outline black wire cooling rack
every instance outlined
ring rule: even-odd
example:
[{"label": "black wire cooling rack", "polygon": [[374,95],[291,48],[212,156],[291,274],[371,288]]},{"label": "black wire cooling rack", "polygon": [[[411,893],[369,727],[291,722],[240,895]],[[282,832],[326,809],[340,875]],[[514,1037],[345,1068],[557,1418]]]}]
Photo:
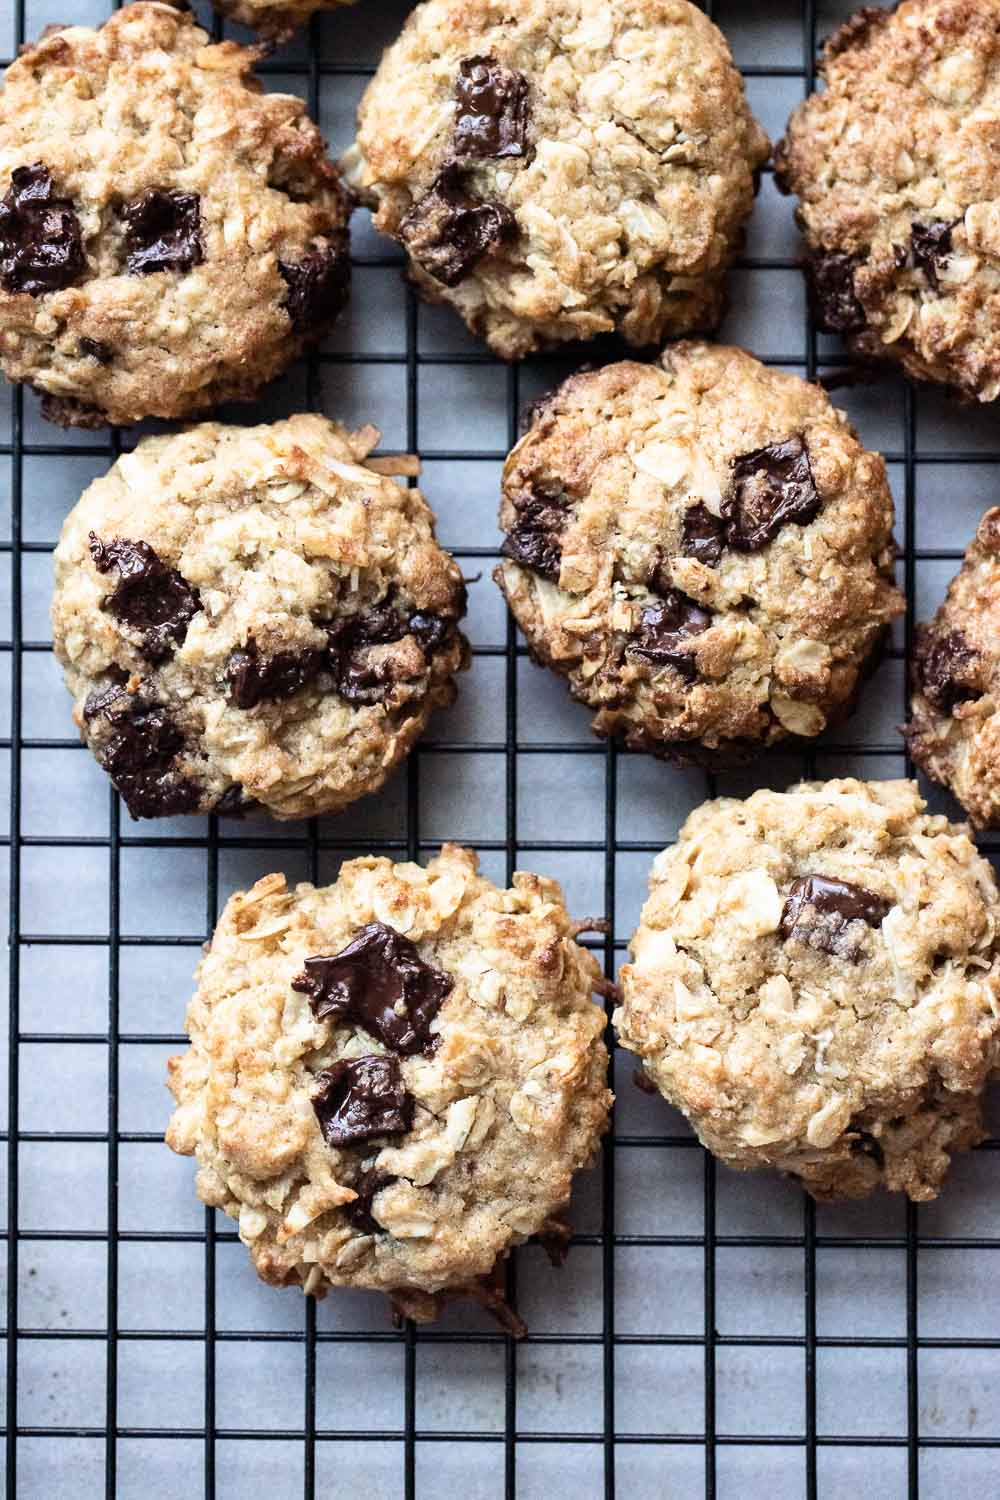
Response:
[{"label": "black wire cooling rack", "polygon": [[[598,1166],[599,1206],[591,1232],[576,1235],[561,1294],[566,1327],[534,1330],[520,1347],[474,1316],[430,1328],[340,1325],[303,1299],[277,1328],[229,1326],[219,1307],[240,1246],[229,1222],[207,1210],[186,1229],[136,1228],[120,1197],[139,1157],[163,1150],[159,1129],[132,1129],[128,1090],[139,1059],[180,1043],[181,988],[162,1030],[133,1029],[132,970],[144,952],[171,974],[194,960],[226,894],[225,863],[255,855],[254,875],[278,866],[324,880],[358,844],[399,857],[426,858],[446,830],[427,832],[421,781],[434,758],[480,756],[503,768],[498,836],[473,840],[497,876],[578,856],[597,880],[612,931],[598,948],[613,975],[638,907],[621,899],[623,865],[645,867],[666,840],[623,837],[618,792],[629,757],[589,739],[545,741],[526,733],[518,708],[525,654],[508,620],[505,640],[476,646],[473,673],[491,656],[504,681],[502,733],[424,743],[407,764],[398,821],[374,837],[344,834],[340,820],[257,833],[248,825],[185,822],[166,832],[131,823],[108,792],[100,831],[67,833],[58,772],[46,816],[26,815],[25,765],[40,753],[80,754],[66,713],[59,733],[37,733],[36,693],[59,694],[35,596],[62,515],[77,496],[67,484],[45,541],[31,518],[52,501],[38,490],[37,460],[110,461],[134,436],[73,440],[38,423],[33,396],[14,391],[0,461],[10,472],[10,537],[0,545],[10,567],[10,728],[0,747],[10,758],[10,892],[6,1426],[8,1496],[31,1500],[67,1487],[78,1497],[303,1495],[436,1496],[457,1482],[469,1499],[541,1495],[568,1481],[588,1495],[689,1496],[846,1496],[861,1488],[874,1497],[984,1496],[1000,1489],[1000,1330],[988,1299],[1000,1231],[983,1206],[996,1170],[975,1173],[973,1197],[952,1185],[958,1220],[910,1205],[850,1211],[836,1218],[774,1182],[763,1187],[763,1213],[747,1221],[722,1213],[727,1177],[673,1116],[657,1112],[652,1129],[611,1130]],[[946,410],[896,381],[874,395],[901,435],[887,446],[902,531],[901,576],[913,601],[920,566],[936,566],[930,594],[954,568],[971,529],[917,549],[917,500],[927,475],[926,515],[950,507],[949,476],[980,487],[974,511],[991,502],[995,417]],[[502,368],[478,345],[426,349],[418,336],[418,305],[409,289],[399,301],[406,346],[396,354],[326,350],[305,362],[299,399],[316,408],[332,375],[345,387],[364,367],[392,366],[406,378],[399,446],[430,454],[439,477],[451,465],[482,465],[491,485],[505,447],[437,448],[424,380],[428,370],[489,367],[504,385],[505,445],[517,438],[520,405],[594,350]],[[406,7],[361,0],[356,11],[314,22],[304,43],[261,64],[270,82],[301,91],[322,120],[326,87],[358,93],[374,64],[338,61],[341,27],[392,34]],[[65,1046],[106,1060],[106,1114],[98,1129],[24,1128],[22,1093],[45,1050]],[[753,46],[735,47],[756,107],[771,91],[811,89],[818,39],[848,12],[840,0],[769,0],[756,22],[796,33],[795,53],[760,62]],[[625,1257],[656,1250],[694,1258],[698,1292],[681,1333],[616,1328]],[[90,931],[31,930],[25,873],[41,849],[69,865],[82,852],[102,861],[106,916]],[[283,1426],[229,1426],[219,1409],[220,1369],[234,1351],[264,1365],[279,1345],[294,1352],[302,1418]],[[559,757],[563,775],[602,775],[600,836],[573,840],[554,806],[547,838],[521,826],[522,766],[536,756]],[[188,932],[135,931],[123,915],[131,881],[166,849],[186,851],[194,881],[204,880],[203,922]],[[424,1356],[457,1362],[463,1349],[490,1349],[498,1421],[481,1428],[423,1415]],[[33,1193],[43,1147],[48,1165],[84,1148],[106,1154],[105,1202],[90,1227],[41,1227]],[[541,1348],[555,1372],[582,1348],[591,1356],[589,1419],[543,1424],[525,1419],[524,1364]],[[772,1271],[754,1281],[754,1332],[720,1330],[720,1307],[729,1279],[766,1252],[794,1261],[801,1300],[790,1332],[781,1326]],[[856,742],[819,747],[797,764],[764,763],[757,778],[912,770],[890,733],[866,740],[855,727]],[[101,1297],[86,1296],[71,1318],[39,1313],[37,1277],[90,1245],[103,1261]],[[854,1359],[850,1384],[894,1382],[899,1396],[897,1421],[841,1423],[825,1414],[824,1399],[844,1354]],[[37,1397],[39,1344],[54,1371],[71,1382],[81,1344],[103,1355],[103,1373],[77,1376],[101,1420],[49,1421]],[[323,1423],[327,1384],[395,1382],[401,1417],[389,1425]],[[45,981],[47,954],[62,946],[81,967],[106,962],[107,1024],[74,1030],[78,994]],[[636,1160],[664,1164],[664,1211],[655,1233],[622,1232],[615,1177],[637,1186]],[[800,305],[769,361],[808,375],[849,360],[807,329]],[[160,1319],[159,1255],[183,1247],[191,1314]],[[783,1421],[753,1422],[771,1372],[792,1358],[799,1391]],[[131,1353],[162,1343],[161,1380],[136,1421],[131,1403]],[[62,15],[45,0],[14,0],[9,51]],[[794,257],[766,251],[741,260],[733,290],[797,269]],[[901,1311],[892,1332],[867,1332],[873,1278],[890,1281]],[[664,1419],[628,1420],[622,1402],[648,1367]],[[121,1303],[125,1265],[147,1283],[151,1316],[132,1327]],[[582,1257],[589,1257],[597,1324],[583,1332],[571,1316]],[[911,618],[890,653],[895,715],[906,714],[901,683],[913,635]],[[200,1356],[187,1402],[196,1420],[168,1421],[192,1344]],[[690,1365],[681,1424],[668,1415],[679,1399],[670,1364],[643,1366],[664,1353]],[[454,549],[469,572],[492,567],[496,539]],[[743,37],[748,7],[709,0],[708,13]],[[825,1328],[828,1283],[861,1315]],[[360,276],[399,265],[384,243],[357,258]],[[524,1251],[508,1263],[508,1294],[515,1303],[526,1282]],[[757,1374],[730,1388],[729,1360],[753,1356]],[[952,1315],[928,1299],[948,1264]],[[52,1077],[51,1097],[85,1087],[72,1075]],[[732,788],[723,778],[699,778],[696,797]],[[87,22],[104,18],[107,0],[81,0]],[[378,1482],[366,1457],[377,1449],[390,1463]],[[976,1300],[971,1322],[959,1316],[963,1291]],[[233,1465],[228,1455],[250,1444],[252,1460]],[[632,1070],[619,1056],[619,1095]],[[695,1218],[674,1215],[672,1193]],[[957,1416],[941,1410],[957,1391]]]}]

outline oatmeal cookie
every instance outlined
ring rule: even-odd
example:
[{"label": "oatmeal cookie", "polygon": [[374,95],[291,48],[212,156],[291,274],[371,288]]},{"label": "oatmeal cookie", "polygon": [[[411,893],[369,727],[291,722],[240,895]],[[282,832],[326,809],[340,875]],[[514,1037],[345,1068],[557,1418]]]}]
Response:
[{"label": "oatmeal cookie", "polygon": [[894,12],[868,6],[841,28],[826,45],[819,69],[827,87],[797,107],[775,156],[779,185],[799,196],[798,218],[809,246],[808,269],[815,318],[824,330],[842,334],[858,355],[899,362],[910,377],[943,382],[982,402],[995,399],[1000,389],[1000,141],[993,123],[1000,107],[1000,0],[905,0]]},{"label": "oatmeal cookie", "polygon": [[198,1156],[198,1196],[234,1217],[260,1277],[276,1285],[299,1284],[319,1297],[332,1285],[387,1292],[399,1311],[419,1319],[434,1318],[446,1296],[470,1295],[504,1312],[489,1276],[510,1249],[533,1235],[562,1237],[573,1173],[590,1164],[609,1113],[602,1011],[591,995],[605,986],[594,958],[573,940],[586,924],[570,922],[556,882],[519,872],[506,892],[478,875],[475,854],[448,844],[427,868],[370,857],[347,862],[334,886],[288,888],[280,874],[230,898],[198,973],[198,989],[186,1015],[191,1049],[169,1063],[169,1084],[178,1104],[166,1137],[175,1152]]},{"label": "oatmeal cookie", "polygon": [[175,436],[147,438],[90,486],[67,519],[55,554],[54,639],[82,736],[136,818],[245,810],[254,803],[281,819],[333,812],[381,785],[425,728],[431,709],[454,700],[453,675],[467,663],[468,648],[456,625],[465,610],[465,590],[457,563],[435,543],[432,514],[418,490],[403,488],[387,476],[393,460],[364,460],[379,436],[372,427],[353,434],[322,416],[302,415],[268,426],[245,428],[202,424]]},{"label": "oatmeal cookie", "polygon": [[573,695],[596,711],[592,726],[599,735],[622,734],[629,746],[683,762],[727,764],[790,735],[812,738],[847,712],[887,625],[905,606],[893,583],[893,507],[882,458],[862,448],[845,417],[831,406],[822,390],[729,347],[683,343],[667,347],[658,365],[622,362],[573,377],[534,407],[532,425],[507,459],[503,477],[503,560],[495,575],[537,661],[566,677]]},{"label": "oatmeal cookie", "polygon": [[0,97],[0,366],[9,379],[28,383],[43,394],[43,412],[66,426],[129,424],[147,416],[178,418],[201,412],[225,400],[248,400],[330,327],[349,291],[348,196],[300,99],[262,92],[250,69],[258,53],[231,42],[213,45],[191,16],[159,3],[135,3],[115,12],[103,26],[52,28],[9,67]]},{"label": "oatmeal cookie", "polygon": [[911,756],[928,775],[951,790],[978,829],[1000,828],[1000,509],[988,510],[933,622],[918,628],[913,668],[912,717],[905,731]]},{"label": "oatmeal cookie", "polygon": [[978,1096],[1000,1061],[1000,903],[994,873],[961,828],[928,814],[913,782],[864,782],[848,779],[707,802],[689,817],[675,845],[654,862],[648,898],[621,977],[623,1002],[614,1019],[622,1044],[639,1055],[647,1078],[688,1118],[706,1147],[734,1168],[775,1167],[798,1178],[815,1198],[863,1197],[880,1185],[920,1201],[936,1197],[954,1153],[984,1138]]},{"label": "oatmeal cookie", "polygon": [[413,11],[398,42],[388,50],[360,105],[357,143],[346,159],[350,181],[375,210],[375,226],[403,243],[413,279],[428,300],[448,303],[504,358],[519,358],[539,346],[616,331],[636,346],[716,324],[722,310],[724,277],[752,205],[756,173],[768,156],[769,143],[747,109],[742,82],[721,32],[687,0],[553,0],[428,0]]}]

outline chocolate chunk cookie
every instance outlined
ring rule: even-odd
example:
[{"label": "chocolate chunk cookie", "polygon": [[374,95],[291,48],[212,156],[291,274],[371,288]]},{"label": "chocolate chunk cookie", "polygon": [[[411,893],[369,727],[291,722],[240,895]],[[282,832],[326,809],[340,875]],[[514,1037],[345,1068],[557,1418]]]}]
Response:
[{"label": "chocolate chunk cookie", "polygon": [[941,381],[985,402],[996,398],[1000,386],[1000,142],[992,123],[1000,104],[1000,0],[905,0],[893,10],[866,7],[827,42],[819,68],[827,87],[797,107],[776,153],[777,182],[800,199],[797,215],[808,245],[807,271],[815,320],[822,329],[840,334],[863,357],[896,361],[912,378]]},{"label": "chocolate chunk cookie", "polygon": [[623,1001],[614,1018],[621,1043],[640,1057],[646,1078],[687,1116],[705,1146],[738,1170],[768,1166],[796,1176],[815,1198],[862,1197],[881,1186],[919,1200],[934,1199],[949,1169],[951,1154],[983,1139],[979,1093],[1000,1062],[1000,900],[993,871],[961,828],[927,812],[914,782],[837,780],[705,803],[688,818],[675,845],[653,863],[649,895],[621,977]]},{"label": "chocolate chunk cookie", "polygon": [[[459,567],[434,541],[433,518],[419,491],[400,487],[389,475],[393,461],[364,462],[379,435],[372,427],[353,434],[321,416],[302,415],[268,426],[244,428],[202,424],[175,436],[147,438],[91,485],[67,519],[55,554],[54,639],[81,733],[136,818],[192,813],[240,814],[257,805],[282,819],[336,811],[382,784],[422,732],[433,708],[450,704],[469,650],[457,626],[466,604]],[[385,961],[405,971],[404,958],[394,951]]]},{"label": "chocolate chunk cookie", "polygon": [[918,628],[912,679],[911,719],[905,731],[911,756],[927,774],[950,789],[979,830],[1000,827],[1000,631],[1000,508],[987,511],[933,621]]},{"label": "chocolate chunk cookie", "polygon": [[629,746],[682,762],[726,765],[789,736],[813,737],[848,712],[889,622],[903,611],[903,598],[893,584],[893,507],[882,458],[863,449],[848,423],[818,387],[764,366],[745,352],[720,346],[683,343],[667,347],[658,366],[624,362],[573,377],[534,408],[532,425],[507,459],[503,479],[501,563],[495,575],[537,661],[567,678],[572,695],[593,709],[597,734],[621,734]]},{"label": "chocolate chunk cookie", "polygon": [[519,358],[537,347],[616,331],[635,347],[716,324],[722,310],[724,277],[752,205],[755,175],[768,156],[769,143],[747,108],[741,79],[720,31],[687,0],[640,0],[624,9],[596,0],[525,0],[500,8],[488,0],[428,0],[413,11],[398,42],[388,50],[360,105],[357,142],[345,161],[351,183],[375,212],[375,226],[399,240],[408,253],[411,277],[428,301],[449,303],[504,358]]},{"label": "chocolate chunk cookie", "polygon": [[298,1285],[318,1297],[335,1285],[386,1292],[398,1311],[421,1320],[435,1318],[448,1297],[474,1297],[522,1332],[517,1316],[503,1306],[491,1278],[511,1248],[532,1236],[563,1236],[572,1175],[592,1161],[610,1109],[603,1013],[591,993],[605,987],[594,958],[574,941],[582,925],[570,921],[556,882],[519,872],[505,892],[477,874],[474,854],[450,844],[425,868],[372,857],[347,862],[334,886],[288,888],[280,874],[230,898],[198,973],[198,988],[186,1015],[191,1048],[169,1063],[169,1085],[178,1104],[166,1137],[174,1151],[198,1157],[198,1196],[234,1217],[260,1277],[276,1286]]},{"label": "chocolate chunk cookie", "polygon": [[98,30],[78,25],[51,29],[9,67],[0,97],[0,366],[10,380],[27,382],[43,394],[44,414],[65,425],[131,424],[147,416],[179,418],[205,411],[225,400],[248,400],[330,327],[345,302],[349,286],[348,196],[300,99],[262,92],[250,69],[257,54],[232,42],[213,45],[191,16],[164,3],[135,3],[115,12]]}]

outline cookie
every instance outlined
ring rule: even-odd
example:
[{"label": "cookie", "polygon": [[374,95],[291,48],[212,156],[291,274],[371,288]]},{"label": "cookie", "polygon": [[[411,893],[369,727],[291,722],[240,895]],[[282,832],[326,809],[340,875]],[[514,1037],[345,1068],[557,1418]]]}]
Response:
[{"label": "cookie", "polygon": [[1000,1062],[1000,901],[993,872],[961,828],[928,814],[913,782],[863,782],[848,779],[707,802],[687,819],[676,845],[660,854],[653,865],[649,895],[621,977],[623,1002],[614,1019],[622,1045],[639,1055],[646,1078],[686,1115],[705,1146],[735,1169],[773,1167],[797,1177],[815,1198],[863,1197],[881,1185],[920,1201],[936,1197],[954,1153],[983,1139],[979,1092]]},{"label": "cookie", "polygon": [[387,474],[407,461],[364,460],[379,436],[373,427],[352,433],[319,415],[301,415],[267,426],[247,428],[202,424],[175,436],[147,438],[92,484],[67,518],[56,552],[52,620],[55,652],[64,669],[80,733],[136,818],[192,813],[240,813],[255,805],[286,820],[335,811],[381,786],[423,730],[434,707],[452,703],[455,673],[467,664],[468,648],[456,625],[465,610],[465,590],[457,563],[435,543],[432,514],[418,490],[400,487]]},{"label": "cookie", "polygon": [[866,358],[895,361],[911,378],[943,382],[981,401],[993,400],[1000,390],[1000,145],[991,121],[1000,107],[1000,0],[905,0],[894,12],[867,6],[826,43],[819,69],[826,86],[796,109],[776,153],[777,183],[800,198],[797,215],[808,245],[808,270],[815,321],[826,331],[842,334],[851,350]]},{"label": "cookie", "polygon": [[574,940],[587,924],[570,922],[557,883],[529,873],[516,874],[508,891],[477,875],[476,855],[448,844],[427,868],[368,857],[346,863],[333,886],[288,888],[280,874],[230,898],[198,973],[198,988],[186,1015],[191,1048],[169,1062],[169,1085],[178,1104],[166,1136],[174,1151],[198,1157],[198,1196],[235,1218],[259,1276],[274,1285],[298,1285],[320,1297],[333,1285],[386,1292],[401,1313],[421,1320],[436,1317],[446,1297],[471,1296],[506,1315],[491,1275],[512,1247],[535,1235],[563,1240],[572,1176],[592,1161],[609,1112],[603,1015],[591,992],[605,987],[595,959]]},{"label": "cookie", "polygon": [[349,180],[375,212],[375,226],[403,244],[415,284],[429,301],[450,303],[502,358],[518,358],[541,346],[615,331],[636,346],[716,324],[722,311],[724,275],[752,206],[756,174],[768,156],[769,143],[748,110],[741,81],[721,32],[687,0],[630,0],[624,7],[593,0],[430,0],[414,9],[397,43],[387,51],[359,107],[357,142],[346,160]]},{"label": "cookie", "polygon": [[685,763],[725,765],[790,736],[811,738],[848,713],[889,622],[904,610],[903,598],[893,584],[893,508],[883,460],[861,446],[848,422],[818,387],[763,365],[742,350],[682,342],[665,350],[658,365],[623,362],[574,376],[534,407],[530,428],[506,460],[502,484],[502,561],[495,574],[536,661],[566,677],[572,695],[594,710],[593,729],[600,735],[621,734],[628,746]]},{"label": "cookie", "polygon": [[181,418],[205,411],[224,400],[248,400],[329,329],[347,297],[349,198],[300,99],[262,92],[250,69],[259,53],[230,42],[213,45],[191,16],[159,3],[136,3],[116,12],[97,30],[79,26],[52,29],[10,65],[0,97],[0,366],[10,380],[27,383],[43,394],[43,413],[66,426],[129,424],[145,417]]},{"label": "cookie", "polygon": [[997,696],[1000,677],[1000,508],[988,510],[933,621],[917,630],[912,676],[911,718],[905,732],[911,757],[930,777],[948,787],[966,811],[977,829],[1000,828],[1000,709]]}]

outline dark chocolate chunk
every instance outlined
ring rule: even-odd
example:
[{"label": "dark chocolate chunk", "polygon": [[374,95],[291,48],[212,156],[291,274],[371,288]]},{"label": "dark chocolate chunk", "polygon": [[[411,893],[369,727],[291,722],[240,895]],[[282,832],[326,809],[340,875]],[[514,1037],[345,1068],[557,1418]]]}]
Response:
[{"label": "dark chocolate chunk", "polygon": [[373,1168],[365,1172],[353,1185],[358,1197],[346,1207],[347,1218],[352,1227],[365,1234],[383,1234],[387,1232],[373,1216],[373,1202],[378,1193],[398,1180],[395,1176],[377,1170]]},{"label": "dark chocolate chunk", "polygon": [[783,526],[790,523],[805,525],[818,515],[821,503],[812,475],[807,447],[800,436],[794,437],[738,457],[733,461],[730,483],[722,504],[728,546],[740,551],[757,551],[769,543]]},{"label": "dark chocolate chunk", "polygon": [[928,700],[939,713],[951,715],[959,704],[980,696],[982,689],[979,673],[980,661],[979,653],[971,646],[959,630],[951,630],[939,635],[930,628],[919,632],[915,660],[915,671],[918,682]]},{"label": "dark chocolate chunk", "polygon": [[108,345],[100,341],[84,336],[79,339],[80,354],[84,357],[91,358],[104,367],[110,365],[114,357],[114,350]]},{"label": "dark chocolate chunk", "polygon": [[521,72],[504,68],[494,57],[473,57],[462,60],[455,90],[457,104],[453,141],[454,154],[461,158],[504,158],[524,156],[528,111],[528,80]]},{"label": "dark chocolate chunk", "polygon": [[105,687],[92,691],[85,700],[83,707],[83,717],[86,722],[103,713],[122,695],[122,687],[128,680],[128,673],[115,666],[108,668],[108,674],[111,680]]},{"label": "dark chocolate chunk", "polygon": [[119,691],[107,690],[88,699],[84,709],[84,717],[91,723],[101,715],[113,730],[107,740],[95,750],[97,760],[108,773],[134,818],[169,816],[196,811],[201,801],[201,787],[173,767],[174,759],[184,745],[184,737],[162,706]]},{"label": "dark chocolate chunk", "polygon": [[90,551],[95,567],[103,575],[115,568],[119,576],[117,584],[101,606],[122,624],[141,635],[141,653],[152,662],[163,661],[184,640],[189,622],[201,608],[199,596],[178,571],[165,565],[148,542],[117,537],[107,544],[90,532]]},{"label": "dark chocolate chunk", "polygon": [[807,257],[806,264],[807,283],[813,319],[822,332],[848,334],[861,331],[866,325],[866,316],[854,289],[854,273],[864,258],[858,255],[839,252],[816,252]]},{"label": "dark chocolate chunk", "polygon": [[628,643],[628,649],[658,667],[668,665],[689,682],[697,676],[697,664],[693,654],[683,649],[683,644],[708,629],[713,616],[678,590],[672,588],[658,602],[643,609],[640,630]]},{"label": "dark chocolate chunk", "polygon": [[367,655],[367,647],[398,641],[404,637],[408,628],[406,619],[386,601],[367,611],[342,617],[326,626],[328,638],[327,663],[334,676],[338,693],[349,702],[370,704],[382,701],[393,684],[389,662],[371,662]]},{"label": "dark chocolate chunk", "polygon": [[779,930],[783,940],[795,939],[828,954],[856,961],[861,952],[857,932],[851,929],[859,922],[878,928],[891,908],[892,902],[850,883],[814,873],[796,879],[791,886],[783,908]]},{"label": "dark chocolate chunk", "polygon": [[911,245],[915,264],[923,271],[931,287],[937,291],[939,285],[938,273],[952,251],[952,231],[961,220],[948,221],[933,221],[926,223],[912,223],[911,228]]},{"label": "dark chocolate chunk", "polygon": [[250,636],[245,645],[230,652],[223,671],[230,703],[243,710],[249,710],[266,701],[276,701],[290,696],[315,678],[324,665],[324,652],[320,649],[308,649],[300,651],[280,651],[269,657],[261,657],[255,638]]},{"label": "dark chocolate chunk", "polygon": [[316,1019],[345,1019],[362,1026],[388,1048],[403,1055],[430,1051],[435,1043],[430,1028],[440,1006],[453,987],[453,977],[423,962],[413,941],[378,921],[364,926],[352,941],[336,955],[307,957],[303,972],[292,981],[292,989],[307,994]]},{"label": "dark chocolate chunk", "polygon": [[517,517],[500,548],[501,555],[529,567],[554,582],[558,582],[561,563],[561,534],[566,522],[565,497],[558,485],[540,484],[524,491],[513,499]]},{"label": "dark chocolate chunk", "polygon": [[726,540],[726,528],[723,519],[715,515],[700,501],[686,509],[683,520],[681,548],[683,555],[691,557],[710,567],[715,567],[720,561]]},{"label": "dark chocolate chunk", "polygon": [[13,294],[26,293],[35,297],[70,286],[83,274],[86,265],[80,223],[70,200],[54,196],[51,174],[42,162],[14,169],[11,174],[11,186],[0,202],[0,284],[6,292]]},{"label": "dark chocolate chunk", "polygon": [[418,611],[410,616],[408,623],[409,632],[416,638],[426,657],[432,656],[453,638],[456,626],[455,619]]},{"label": "dark chocolate chunk", "polygon": [[164,271],[187,272],[205,259],[201,236],[200,201],[198,194],[169,190],[148,189],[136,199],[121,205],[120,213],[125,227],[124,244],[128,274],[141,275]]},{"label": "dark chocolate chunk", "polygon": [[450,287],[459,283],[485,255],[493,253],[516,233],[516,220],[510,210],[501,204],[482,201],[464,189],[460,169],[451,161],[442,170],[427,193],[412,206],[401,222],[399,233],[415,262],[432,277]]},{"label": "dark chocolate chunk", "polygon": [[380,1136],[403,1133],[411,1129],[414,1101],[404,1086],[398,1059],[391,1056],[371,1054],[351,1060],[339,1060],[329,1069],[317,1075],[317,1090],[312,1097],[312,1103],[324,1138],[328,1145],[338,1147],[353,1145]]},{"label": "dark chocolate chunk", "polygon": [[298,262],[278,261],[278,270],[289,288],[285,305],[294,330],[306,336],[317,336],[331,326],[345,306],[349,291],[351,274],[347,232],[310,251]]},{"label": "dark chocolate chunk", "polygon": [[242,785],[237,782],[228,787],[219,799],[212,810],[215,815],[241,818],[259,805],[256,800],[247,796]]}]

